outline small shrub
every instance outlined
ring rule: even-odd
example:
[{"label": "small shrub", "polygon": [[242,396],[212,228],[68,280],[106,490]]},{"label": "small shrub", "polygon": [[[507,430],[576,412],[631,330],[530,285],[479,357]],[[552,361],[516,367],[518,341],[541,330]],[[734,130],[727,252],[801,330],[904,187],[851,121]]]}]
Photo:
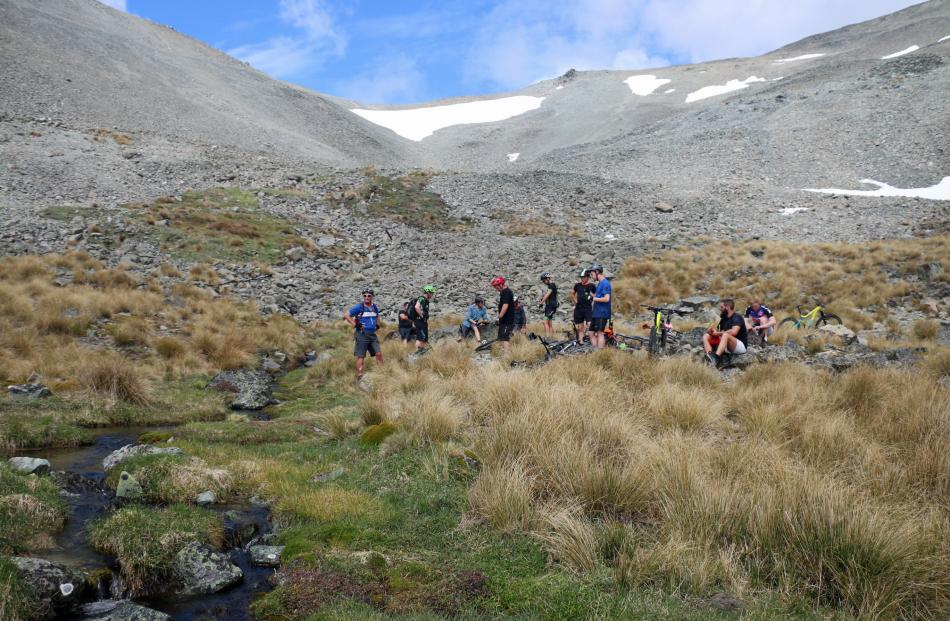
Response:
[{"label": "small shrub", "polygon": [[485,468],[469,491],[469,504],[473,511],[482,516],[493,526],[505,532],[527,531],[535,521],[535,512],[533,506],[533,479],[519,463],[508,466],[499,465]]},{"label": "small shrub", "polygon": [[88,389],[113,400],[142,405],[150,403],[150,392],[145,381],[140,375],[140,371],[127,360],[117,354],[108,354],[93,357],[79,373],[79,379],[81,384]]},{"label": "small shrub", "polygon": [[170,336],[165,336],[154,339],[151,343],[153,348],[163,359],[174,359],[183,356],[186,351],[186,345],[181,339]]},{"label": "small shrub", "polygon": [[912,333],[914,337],[920,340],[932,340],[936,339],[940,326],[938,322],[930,319],[921,319],[914,322],[912,330]]},{"label": "small shrub", "polygon": [[396,427],[393,423],[387,422],[383,422],[369,427],[361,434],[360,441],[366,445],[378,445],[383,442],[386,438],[396,432]]}]

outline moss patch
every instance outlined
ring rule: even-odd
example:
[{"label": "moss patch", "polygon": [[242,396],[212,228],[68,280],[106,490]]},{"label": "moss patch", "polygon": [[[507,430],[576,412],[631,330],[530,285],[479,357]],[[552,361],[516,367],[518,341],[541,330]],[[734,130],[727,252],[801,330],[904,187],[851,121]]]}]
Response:
[{"label": "moss patch", "polygon": [[361,435],[360,439],[363,444],[370,445],[378,445],[391,435],[396,432],[396,426],[392,423],[388,421],[367,427]]}]

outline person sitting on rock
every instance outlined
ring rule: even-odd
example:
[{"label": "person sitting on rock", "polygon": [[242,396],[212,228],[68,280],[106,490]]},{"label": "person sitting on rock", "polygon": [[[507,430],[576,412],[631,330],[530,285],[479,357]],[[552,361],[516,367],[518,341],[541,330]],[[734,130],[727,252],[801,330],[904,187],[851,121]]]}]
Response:
[{"label": "person sitting on rock", "polygon": [[368,350],[375,357],[378,364],[382,364],[383,360],[381,348],[377,335],[377,330],[379,326],[379,309],[374,302],[374,292],[370,289],[362,291],[362,301],[351,308],[348,312],[344,314],[344,318],[355,330],[354,336],[355,340],[354,353],[356,360],[356,377],[357,381],[362,379],[364,372],[364,360]]},{"label": "person sitting on rock", "polygon": [[744,354],[747,350],[747,329],[744,319],[735,312],[734,300],[727,298],[720,303],[720,319],[717,330],[710,328],[703,336],[703,345],[707,360],[718,368],[722,365],[723,358],[726,354],[735,355]]},{"label": "person sitting on rock", "polygon": [[527,325],[526,311],[518,296],[514,296],[514,331],[517,332],[524,330]]},{"label": "person sitting on rock", "polygon": [[767,344],[769,335],[773,334],[776,323],[776,319],[769,308],[761,304],[760,299],[752,298],[744,314],[747,329],[757,332],[763,332],[762,337],[763,344]]},{"label": "person sitting on rock", "polygon": [[465,318],[460,327],[460,340],[468,338],[470,335],[474,335],[476,341],[481,341],[481,335],[478,327],[487,323],[488,319],[487,310],[484,305],[484,299],[480,296],[476,296],[473,304],[468,307]]},{"label": "person sitting on rock", "polygon": [[541,282],[545,285],[545,291],[538,305],[543,311],[544,318],[543,323],[546,337],[551,338],[553,335],[553,319],[559,305],[558,300],[557,287],[552,281],[549,273],[545,272],[540,275]]}]

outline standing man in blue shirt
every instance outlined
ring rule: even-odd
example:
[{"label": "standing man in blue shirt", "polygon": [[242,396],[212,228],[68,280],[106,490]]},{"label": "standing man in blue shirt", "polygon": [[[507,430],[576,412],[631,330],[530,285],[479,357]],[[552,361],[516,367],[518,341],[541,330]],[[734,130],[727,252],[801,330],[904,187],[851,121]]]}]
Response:
[{"label": "standing man in blue shirt", "polygon": [[344,315],[344,319],[355,329],[355,341],[354,354],[356,358],[356,377],[357,381],[362,379],[364,372],[364,361],[367,350],[374,356],[378,364],[383,364],[381,347],[377,335],[379,324],[379,310],[374,301],[374,290],[367,289],[362,292],[362,301],[354,306]]},{"label": "standing man in blue shirt", "polygon": [[611,284],[604,274],[604,267],[599,264],[595,264],[590,267],[589,272],[594,278],[597,284],[593,299],[592,318],[590,326],[591,338],[591,344],[602,350],[606,345],[605,332],[610,322],[612,309],[611,303],[612,297],[612,288]]}]

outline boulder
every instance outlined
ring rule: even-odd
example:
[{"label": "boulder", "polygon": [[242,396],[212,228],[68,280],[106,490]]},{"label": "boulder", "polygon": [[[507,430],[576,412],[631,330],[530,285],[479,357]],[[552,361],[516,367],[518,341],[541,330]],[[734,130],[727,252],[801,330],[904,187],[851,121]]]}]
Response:
[{"label": "boulder", "polygon": [[204,507],[214,505],[217,501],[217,497],[214,492],[209,490],[201,493],[197,495],[196,499],[196,503],[200,506]]},{"label": "boulder", "polygon": [[258,531],[258,525],[254,520],[253,516],[247,513],[235,510],[228,510],[224,515],[225,543],[227,547],[237,548],[242,547],[253,539]]},{"label": "boulder", "polygon": [[715,305],[720,302],[720,296],[691,296],[680,301],[680,306],[694,310]]},{"label": "boulder", "polygon": [[129,600],[101,600],[81,606],[81,619],[92,621],[171,621],[172,617],[164,613],[136,604]]},{"label": "boulder", "polygon": [[102,463],[104,470],[108,472],[120,463],[128,458],[145,455],[156,455],[160,454],[169,455],[180,455],[184,453],[180,448],[174,447],[159,447],[149,444],[139,444],[137,445],[129,444],[114,451],[104,458]]},{"label": "boulder", "polygon": [[660,202],[655,205],[656,211],[662,213],[673,213],[674,208],[671,204],[664,202]]},{"label": "boulder", "polygon": [[264,371],[239,370],[222,372],[213,378],[210,385],[215,389],[224,392],[237,393],[228,406],[233,410],[261,410],[272,402],[272,378]]},{"label": "boulder", "polygon": [[40,383],[25,383],[27,384],[12,385],[8,386],[8,394],[11,399],[22,400],[27,400],[45,398],[52,396],[52,394],[48,387]]},{"label": "boulder", "polygon": [[142,499],[144,492],[142,487],[132,475],[123,470],[120,475],[116,490],[116,498],[126,501],[134,501]]},{"label": "boulder", "polygon": [[856,334],[850,329],[842,325],[824,325],[819,328],[817,332],[819,334],[833,337],[837,339],[841,345],[847,346],[856,340]]},{"label": "boulder", "polygon": [[16,567],[24,583],[38,602],[40,610],[37,618],[50,619],[72,612],[81,600],[86,586],[83,574],[75,569],[39,558],[25,557],[13,557],[11,560]]},{"label": "boulder", "polygon": [[276,567],[280,565],[281,557],[285,546],[254,545],[249,548],[249,552],[251,563],[256,566],[267,567]]},{"label": "boulder", "polygon": [[239,582],[243,577],[243,572],[238,566],[234,565],[226,555],[213,549],[209,545],[197,542],[191,542],[179,551],[173,563],[173,573],[178,584],[177,593],[184,595],[198,595],[215,593]]},{"label": "boulder", "polygon": [[45,459],[21,456],[9,458],[8,465],[15,471],[25,474],[30,474],[45,475],[49,473],[50,469],[50,462]]}]

